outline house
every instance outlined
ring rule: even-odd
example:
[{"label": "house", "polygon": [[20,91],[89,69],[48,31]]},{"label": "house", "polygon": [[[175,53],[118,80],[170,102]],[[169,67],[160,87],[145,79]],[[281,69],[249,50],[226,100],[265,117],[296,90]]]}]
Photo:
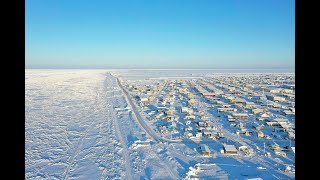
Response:
[{"label": "house", "polygon": [[282,124],[279,125],[284,129],[285,129],[286,132],[295,132],[295,130],[294,130],[292,125],[294,124],[286,124],[282,123]]},{"label": "house", "polygon": [[276,143],[275,143],[270,147],[274,150],[281,151],[283,149]]},{"label": "house", "polygon": [[213,97],[217,94],[213,93],[210,93],[209,92],[205,93],[202,93],[203,96],[208,97]]},{"label": "house", "polygon": [[272,107],[274,106],[274,102],[272,101],[271,101],[268,100],[263,102],[259,105],[263,106]]},{"label": "house", "polygon": [[235,119],[241,120],[248,119],[249,115],[248,117],[248,114],[242,113],[232,113],[232,117]]},{"label": "house", "polygon": [[275,93],[279,93],[283,90],[280,88],[271,88],[269,89],[265,89],[266,92]]},{"label": "house", "polygon": [[202,136],[205,137],[212,137],[213,136],[213,132],[209,130],[202,130]]},{"label": "house", "polygon": [[282,102],[287,100],[284,98],[285,97],[271,95],[266,95],[267,99],[273,101],[277,101]]},{"label": "house", "polygon": [[211,151],[210,150],[208,146],[206,145],[200,145],[200,150],[202,154],[202,155],[209,156],[210,156]]},{"label": "house", "polygon": [[280,150],[276,150],[276,148],[274,151],[276,155],[280,155],[284,157],[286,156],[286,153]]},{"label": "house", "polygon": [[244,107],[242,103],[237,103],[234,105],[240,108],[243,108]]},{"label": "house", "polygon": [[252,96],[250,97],[252,100],[261,101],[266,101],[267,100],[266,96]]},{"label": "house", "polygon": [[196,103],[195,99],[191,99],[189,100],[188,101],[188,105],[192,106],[196,104]]},{"label": "house", "polygon": [[245,102],[245,106],[249,108],[251,108],[255,107],[255,104],[252,102]]},{"label": "house", "polygon": [[202,137],[202,132],[197,132],[195,136],[198,137]]},{"label": "house", "polygon": [[175,109],[174,108],[170,108],[167,110],[165,110],[165,114],[167,115],[171,115],[170,116],[174,115],[175,111]]},{"label": "house", "polygon": [[190,119],[194,120],[196,117],[193,115],[188,115],[184,117],[186,118],[184,119]]},{"label": "house", "polygon": [[195,95],[189,92],[190,93],[187,93],[188,98],[191,99],[195,98]]},{"label": "house", "polygon": [[217,100],[216,103],[218,105],[224,105],[225,103],[223,101]]},{"label": "house", "polygon": [[290,100],[294,100],[295,99],[295,95],[293,94],[283,94],[283,96],[284,96],[290,99]]},{"label": "house", "polygon": [[240,122],[238,126],[240,127],[238,128],[242,128],[240,129],[246,128],[245,124],[244,124]]},{"label": "house", "polygon": [[262,131],[258,131],[257,134],[258,138],[263,138],[264,137],[264,133]]},{"label": "house", "polygon": [[262,131],[260,130],[264,129],[264,125],[262,125],[264,124],[260,125],[254,128],[258,131]]},{"label": "house", "polygon": [[283,123],[286,124],[288,123],[288,119],[280,118],[276,118],[271,121],[272,122],[277,122],[281,124]]},{"label": "house", "polygon": [[235,146],[234,145],[230,145],[224,144],[223,149],[224,149],[224,153],[226,154],[233,155],[237,155],[238,153],[238,152]]},{"label": "house", "polygon": [[285,132],[286,131],[283,127],[279,126],[281,127],[274,127],[273,132]]},{"label": "house", "polygon": [[208,117],[204,115],[202,115],[201,114],[200,119],[204,120],[208,120]]},{"label": "house", "polygon": [[234,108],[226,108],[222,107],[224,108],[217,108],[218,112],[235,112],[238,110]]},{"label": "house", "polygon": [[157,112],[163,112],[167,110],[167,107],[162,106],[158,106],[157,108]]},{"label": "house", "polygon": [[295,133],[291,131],[288,131],[290,132],[286,132],[288,133],[288,137],[293,140],[295,140]]},{"label": "house", "polygon": [[235,122],[235,118],[232,117],[234,116],[228,115],[227,118],[229,122]]},{"label": "house", "polygon": [[221,104],[221,107],[224,108],[230,108],[231,106],[231,104]]},{"label": "house", "polygon": [[254,109],[251,110],[253,114],[263,113],[265,110],[258,108]]},{"label": "house", "polygon": [[281,93],[293,93],[294,92],[293,89],[283,89],[282,88]]},{"label": "house", "polygon": [[199,93],[200,94],[203,96],[215,96],[215,93],[211,93],[204,89],[202,86],[196,85],[195,88]]},{"label": "house", "polygon": [[289,110],[284,110],[284,112],[283,110],[281,114],[285,116],[295,116],[295,113]]},{"label": "house", "polygon": [[262,118],[270,118],[270,117],[267,113],[263,113],[259,116]]},{"label": "house", "polygon": [[248,151],[248,147],[246,146],[239,146],[238,149],[240,151]]},{"label": "house", "polygon": [[180,112],[183,113],[187,113],[192,114],[193,112],[194,111],[190,108],[186,107],[181,107]]},{"label": "house", "polygon": [[185,128],[185,131],[190,132],[194,131],[193,130],[192,126],[188,126],[190,127]]},{"label": "house", "polygon": [[241,128],[240,130],[236,131],[237,136],[238,135],[241,134],[245,134],[247,130],[246,128]]},{"label": "house", "polygon": [[271,126],[281,126],[280,123],[276,122],[266,122],[266,125]]},{"label": "house", "polygon": [[207,127],[208,125],[208,123],[206,122],[199,122],[197,123],[199,127]]},{"label": "house", "polygon": [[271,122],[266,122],[267,125],[272,126],[280,126],[288,124],[288,119],[278,118],[273,119]]},{"label": "house", "polygon": [[248,130],[246,130],[244,134],[247,136],[251,136],[253,132]]},{"label": "house", "polygon": [[224,136],[225,135],[221,132],[218,132],[217,135],[218,138],[223,138]]},{"label": "house", "polygon": [[149,103],[149,98],[147,97],[140,97],[140,102]]},{"label": "house", "polygon": [[244,104],[246,101],[243,99],[232,99],[231,102],[235,104]]},{"label": "house", "polygon": [[159,118],[164,115],[164,112],[160,111],[157,110],[157,113],[155,114],[157,119],[158,118]]},{"label": "house", "polygon": [[168,121],[173,121],[178,120],[178,117],[170,115],[171,116],[167,116],[166,119]]}]

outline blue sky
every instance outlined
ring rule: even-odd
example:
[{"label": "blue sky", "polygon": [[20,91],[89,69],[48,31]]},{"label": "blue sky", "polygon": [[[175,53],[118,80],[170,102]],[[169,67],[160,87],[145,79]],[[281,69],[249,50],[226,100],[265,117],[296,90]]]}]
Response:
[{"label": "blue sky", "polygon": [[33,68],[210,68],[294,68],[295,53],[295,11],[294,0],[90,0],[26,0],[26,26],[25,30],[26,38],[26,68]]}]

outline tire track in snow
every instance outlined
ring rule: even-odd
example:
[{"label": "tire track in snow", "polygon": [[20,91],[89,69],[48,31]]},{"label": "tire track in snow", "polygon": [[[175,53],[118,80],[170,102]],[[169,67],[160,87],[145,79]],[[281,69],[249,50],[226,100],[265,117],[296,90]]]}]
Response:
[{"label": "tire track in snow", "polygon": [[[125,167],[126,173],[125,171],[126,177],[126,179],[133,180],[132,175],[130,163],[128,149],[126,141],[122,135],[120,128],[118,122],[119,124],[118,120],[119,120],[115,114],[115,113],[112,109],[111,113],[111,117],[109,118],[113,119],[116,131],[117,137],[118,137],[120,142],[122,146],[122,152],[124,159],[125,163]],[[114,91],[115,93],[117,90],[113,90],[113,97],[115,97]],[[114,106],[113,101],[111,101],[107,103],[109,103]],[[108,84],[114,86],[116,85],[113,81],[112,84]],[[105,77],[111,81],[110,76]]]},{"label": "tire track in snow", "polygon": [[[92,128],[95,123],[95,121],[92,121],[88,128],[85,131],[82,135],[80,140],[79,140],[77,144],[78,144],[74,153],[69,158],[67,161],[67,165],[68,165],[65,170],[63,174],[63,179],[67,179],[68,177],[69,172],[76,156],[78,155],[82,145],[83,145],[83,138],[84,140],[87,136],[87,134],[91,128]],[[91,114],[81,119],[87,119],[94,115],[97,111],[97,107],[95,106],[94,106],[94,113]],[[99,98],[99,94],[97,89],[96,91],[96,95],[94,103],[94,105],[98,104],[97,103]]]},{"label": "tire track in snow", "polygon": [[[150,136],[151,137],[157,142],[160,140],[160,141],[175,142],[180,142],[179,140],[175,141],[176,140],[170,140],[160,137],[153,131],[149,132],[146,128],[146,127],[142,125],[138,119],[137,115],[140,115],[135,113],[140,113],[135,111],[134,111],[135,106],[132,106],[132,103],[126,93],[126,92],[121,85],[118,79],[110,74],[108,75],[112,78],[116,81],[116,84],[119,89],[120,88],[125,95],[125,100],[126,100],[128,105],[130,105],[134,116],[136,120],[136,123],[138,120],[138,123]],[[151,151],[157,156],[154,156],[158,159],[159,163],[163,165],[163,166],[167,171],[170,175],[172,179],[179,179],[179,177],[172,171],[172,167],[169,166],[167,162],[164,162],[155,151],[151,148]],[[129,100],[129,104],[128,102]],[[140,117],[142,116],[138,116]],[[154,133],[151,133],[152,132]]]},{"label": "tire track in snow", "polygon": [[119,127],[118,120],[113,113],[113,119],[114,117],[115,121],[116,132],[119,138],[121,144],[123,148],[122,154],[124,155],[125,164],[126,170],[126,178],[132,180],[132,176],[130,175],[132,175],[130,163],[128,151],[129,151],[127,145],[126,141],[121,134],[120,128]]}]

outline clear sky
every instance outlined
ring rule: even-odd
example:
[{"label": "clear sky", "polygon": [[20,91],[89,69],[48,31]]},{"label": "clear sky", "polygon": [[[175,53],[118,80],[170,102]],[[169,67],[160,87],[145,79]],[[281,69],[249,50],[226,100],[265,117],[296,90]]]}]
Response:
[{"label": "clear sky", "polygon": [[25,30],[26,40],[26,68],[210,68],[294,68],[295,56],[295,10],[294,0],[26,0],[26,26]]}]

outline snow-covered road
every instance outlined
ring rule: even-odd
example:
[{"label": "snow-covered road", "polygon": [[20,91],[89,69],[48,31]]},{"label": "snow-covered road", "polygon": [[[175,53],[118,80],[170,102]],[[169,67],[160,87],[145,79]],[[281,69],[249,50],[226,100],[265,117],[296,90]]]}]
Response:
[{"label": "snow-covered road", "polygon": [[160,136],[148,125],[147,125],[145,121],[141,116],[136,106],[130,97],[128,93],[123,87],[118,79],[117,80],[118,84],[120,88],[121,88],[125,95],[127,100],[132,108],[134,114],[138,122],[144,129],[155,141],[160,142],[160,141],[163,142],[176,143],[180,143],[183,141],[181,140],[174,140],[165,138]]}]

